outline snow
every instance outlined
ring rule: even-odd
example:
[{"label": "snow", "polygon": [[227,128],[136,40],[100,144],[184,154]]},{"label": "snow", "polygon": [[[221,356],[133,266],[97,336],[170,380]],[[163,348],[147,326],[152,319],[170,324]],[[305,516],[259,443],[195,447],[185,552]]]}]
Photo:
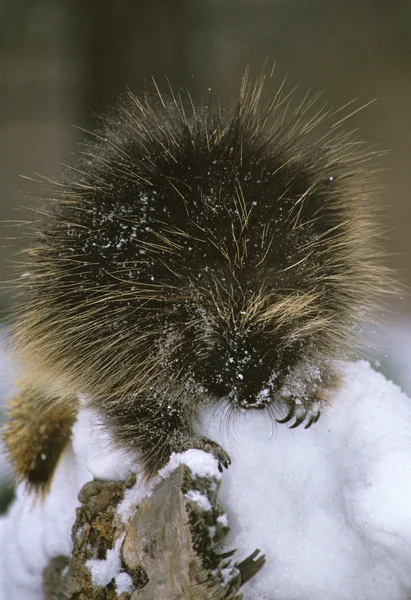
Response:
[{"label": "snow", "polygon": [[213,477],[217,479],[222,478],[218,468],[218,461],[211,455],[199,449],[191,449],[181,453],[174,453],[171,455],[169,463],[159,473],[160,477],[167,478],[180,464],[184,464],[190,468],[193,474],[198,477]]},{"label": "snow", "polygon": [[132,579],[128,573],[122,572],[115,577],[116,589],[118,595],[125,593],[131,594],[134,590],[134,586],[132,580]]},{"label": "snow", "polygon": [[212,506],[208,498],[203,494],[202,494],[197,490],[189,490],[185,495],[186,499],[190,502],[195,502],[202,510],[207,512],[212,510]]},{"label": "snow", "polygon": [[118,595],[125,593],[131,594],[134,588],[131,576],[125,572],[121,572],[122,567],[121,554],[120,556],[121,547],[125,537],[125,532],[116,541],[114,548],[108,550],[105,559],[90,559],[86,562],[86,566],[90,571],[93,585],[106,587],[114,578],[116,585],[116,591]]},{"label": "snow", "polygon": [[82,463],[88,471],[92,478],[116,481],[125,481],[132,471],[132,457],[123,449],[115,445],[110,435],[104,427],[101,418],[94,412],[84,407],[83,398],[80,397],[80,402],[83,406],[79,414],[73,429],[72,443],[75,454],[80,457]]},{"label": "snow", "polygon": [[137,483],[132,487],[125,490],[124,497],[123,499],[117,507],[116,511],[123,523],[127,523],[143,499],[151,494],[152,489],[157,481],[155,479],[149,483],[145,483],[138,478]]},{"label": "snow", "polygon": [[[274,422],[262,411],[240,411],[228,429],[218,413],[205,414],[201,433],[220,443],[231,456],[232,464],[221,476],[222,487],[219,497],[231,530],[225,549],[237,548],[236,560],[240,561],[258,548],[266,555],[267,565],[243,588],[244,600],[407,600],[411,593],[411,402],[399,388],[371,369],[367,362],[341,363],[342,384],[316,424],[309,429],[299,428],[291,430]],[[72,445],[66,450],[45,503],[34,503],[20,485],[16,500],[0,524],[0,600],[42,600],[41,572],[51,557],[71,552],[70,532],[77,504],[77,494],[82,485],[94,476],[110,479],[126,478],[132,469],[131,457],[114,445],[97,416],[83,408],[74,430]],[[220,476],[215,458],[195,449],[173,456],[160,477],[165,477],[182,462],[190,466],[197,476]],[[114,577],[119,591],[131,591],[132,581],[119,569],[117,544],[104,560],[89,562],[94,580],[109,581]],[[118,512],[126,521],[133,509],[151,489],[138,484],[127,490]]]},{"label": "snow", "polygon": [[121,574],[121,560],[120,553],[121,545],[124,541],[125,533],[119,537],[114,546],[114,548],[108,550],[105,559],[90,559],[86,561],[86,566],[91,573],[93,585],[106,587],[110,583],[112,579],[118,578]]}]

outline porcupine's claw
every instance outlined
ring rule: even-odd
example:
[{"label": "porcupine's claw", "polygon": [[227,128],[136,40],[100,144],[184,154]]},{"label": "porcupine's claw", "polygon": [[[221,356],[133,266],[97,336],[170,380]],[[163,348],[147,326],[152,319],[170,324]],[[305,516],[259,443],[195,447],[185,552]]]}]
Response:
[{"label": "porcupine's claw", "polygon": [[[277,422],[281,424],[287,423],[295,416],[296,410],[295,406],[290,409],[290,410],[286,416],[282,419],[276,419],[276,423]],[[297,417],[294,423],[288,427],[292,429],[297,427],[303,423],[307,417],[307,410]],[[306,429],[310,428],[314,424],[317,422],[320,416],[321,412],[319,411],[310,416],[307,423],[304,427]]]},{"label": "porcupine's claw", "polygon": [[295,406],[293,406],[290,410],[288,414],[282,419],[275,419],[277,423],[283,424],[289,422],[293,417],[295,413]]},{"label": "porcupine's claw", "polygon": [[321,411],[318,411],[316,414],[311,416],[304,428],[307,429],[311,427],[311,425],[315,424],[318,420],[321,414]]},{"label": "porcupine's claw", "polygon": [[294,424],[289,427],[289,429],[292,429],[297,427],[304,422],[305,419],[307,415],[307,413],[305,412],[297,418]]}]

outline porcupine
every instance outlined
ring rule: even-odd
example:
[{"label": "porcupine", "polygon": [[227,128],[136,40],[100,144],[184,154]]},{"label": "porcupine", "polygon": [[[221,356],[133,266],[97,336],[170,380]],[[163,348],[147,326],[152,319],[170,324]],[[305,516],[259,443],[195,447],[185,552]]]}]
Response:
[{"label": "porcupine", "polygon": [[19,391],[10,403],[5,440],[17,476],[37,491],[46,491],[75,421],[81,393],[99,414],[116,442],[135,455],[149,479],[166,463],[171,453],[195,447],[213,452],[221,465],[228,466],[229,456],[215,442],[194,433],[199,409],[225,402],[228,413],[248,409],[264,409],[281,424],[310,426],[318,420],[321,406],[339,380],[334,362],[351,354],[355,326],[377,299],[382,271],[379,265],[371,157],[356,137],[335,126],[322,133],[321,124],[330,116],[326,110],[312,109],[317,97],[307,98],[291,113],[284,109],[289,99],[282,87],[267,105],[263,75],[252,82],[243,77],[238,103],[232,111],[210,101],[196,108],[188,92],[162,94],[157,86],[139,99],[130,93],[87,139],[60,181],[52,183],[34,224],[14,327],[15,346],[27,371]]}]

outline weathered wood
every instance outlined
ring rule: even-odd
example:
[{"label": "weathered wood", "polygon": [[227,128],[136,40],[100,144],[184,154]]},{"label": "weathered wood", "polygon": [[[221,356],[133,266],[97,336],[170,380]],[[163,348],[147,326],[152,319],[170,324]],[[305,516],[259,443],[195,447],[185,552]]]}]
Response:
[{"label": "weathered wood", "polygon": [[[216,477],[194,477],[188,467],[180,465],[168,478],[157,485],[151,496],[143,499],[128,523],[123,523],[116,509],[123,498],[126,488],[135,485],[135,478],[124,483],[96,481],[86,484],[79,494],[81,504],[72,530],[73,550],[71,557],[58,557],[52,560],[44,572],[44,588],[46,600],[239,600],[243,597],[239,592],[241,586],[261,569],[266,559],[257,551],[239,564],[233,562],[234,552],[222,552],[222,544],[229,530],[224,512],[218,502],[220,482]],[[117,595],[115,580],[110,581],[106,587],[94,585],[86,562],[91,559],[105,560],[108,551],[117,545],[121,560],[121,572],[130,575],[133,591]]]},{"label": "weathered wood", "polygon": [[124,532],[124,526],[118,518],[116,512],[116,508],[123,498],[126,487],[133,484],[135,479],[125,483],[119,482],[106,482],[97,480],[87,483],[78,494],[81,505],[76,512],[76,519],[72,529],[72,536],[73,548],[71,557],[59,556],[50,561],[43,573],[43,585],[46,600],[118,600],[114,585],[110,584],[106,589],[92,585],[91,575],[86,565],[87,560],[94,558],[105,559],[108,550],[114,546],[115,540]]}]

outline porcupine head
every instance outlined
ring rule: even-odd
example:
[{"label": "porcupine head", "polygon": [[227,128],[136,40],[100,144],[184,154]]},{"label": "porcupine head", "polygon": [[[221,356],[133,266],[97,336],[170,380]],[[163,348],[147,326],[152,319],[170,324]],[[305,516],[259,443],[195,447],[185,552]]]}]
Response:
[{"label": "porcupine head", "polygon": [[251,83],[244,77],[237,106],[231,111],[210,100],[196,107],[188,92],[147,93],[141,99],[130,94],[88,137],[60,181],[49,183],[47,198],[43,198],[28,241],[26,272],[16,312],[14,335],[16,347],[27,368],[27,380],[10,405],[10,420],[5,439],[18,475],[34,487],[47,486],[75,419],[79,394],[83,394],[119,444],[136,455],[148,478],[167,462],[171,452],[195,447],[211,450],[224,465],[229,458],[214,442],[195,435],[193,425],[202,406],[224,403],[227,415],[239,410],[265,410],[281,423],[312,425],[337,380],[334,362],[351,354],[354,326],[375,301],[381,274],[377,261],[374,197],[369,164],[373,152],[364,150],[354,135],[344,133],[334,116],[334,126],[324,129],[331,112],[317,109],[318,97],[306,98],[293,111],[287,110],[288,94],[281,87],[271,100],[263,93],[264,75]]}]

